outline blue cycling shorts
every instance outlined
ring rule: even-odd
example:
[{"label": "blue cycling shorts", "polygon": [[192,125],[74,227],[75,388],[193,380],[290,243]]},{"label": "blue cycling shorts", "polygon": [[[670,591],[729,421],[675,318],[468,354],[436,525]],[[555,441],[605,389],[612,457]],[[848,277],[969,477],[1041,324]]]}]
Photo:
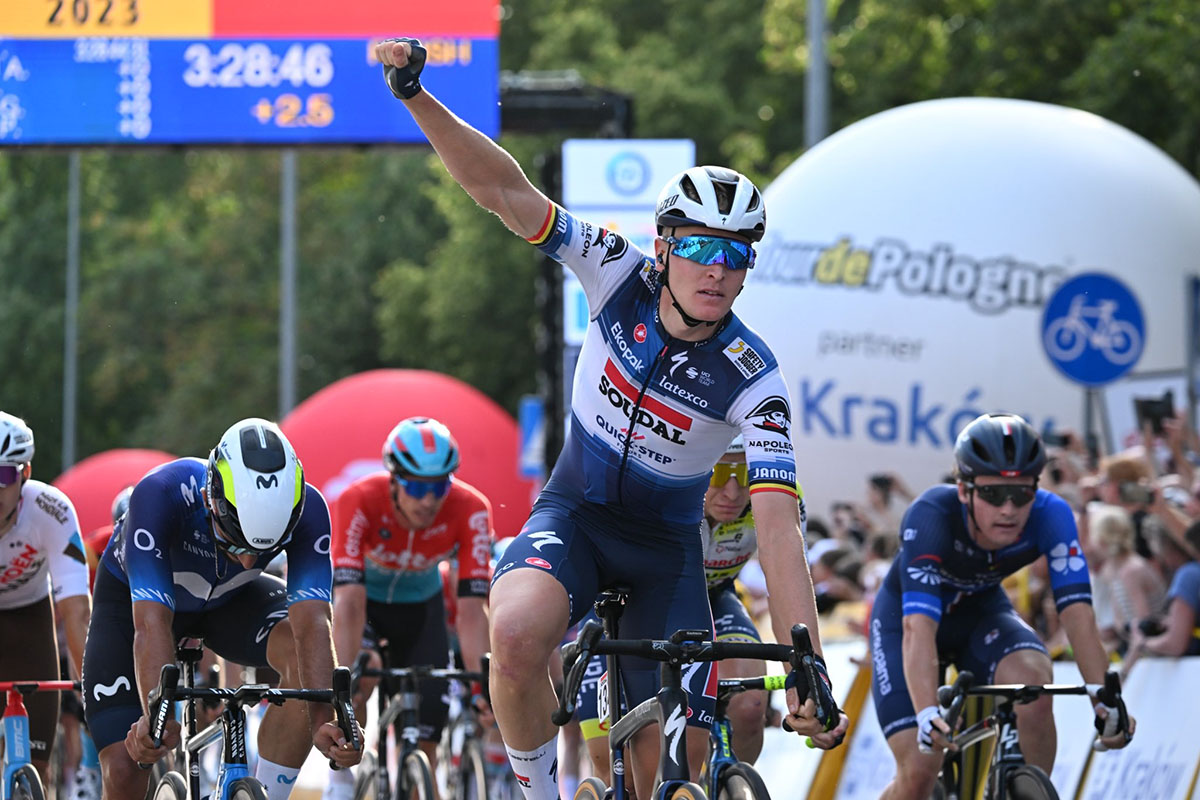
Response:
[{"label": "blue cycling shorts", "polygon": [[[713,630],[703,563],[702,543],[698,530],[685,530],[635,524],[621,509],[592,503],[570,505],[543,492],[521,534],[509,545],[496,567],[493,581],[515,569],[537,569],[552,575],[565,589],[569,602],[569,624],[575,624],[589,612],[600,589],[616,585],[629,586],[630,596],[619,624],[620,638],[666,638],[679,629]],[[690,707],[689,724],[706,727],[711,725],[716,693],[716,670],[706,663],[684,672]],[[623,685],[630,708],[655,695],[660,685],[660,663],[626,656],[621,659]]]},{"label": "blue cycling shorts", "polygon": [[[971,670],[980,684],[993,682],[996,668],[1002,657],[1018,650],[1033,649],[1048,654],[1037,633],[1022,620],[1001,588],[996,587],[963,599],[951,612],[944,614],[939,624],[936,638],[939,660],[952,664],[959,670]],[[873,607],[870,622],[870,644],[873,669],[872,690],[877,717],[885,738],[918,724],[905,679],[902,652],[903,628],[900,598],[890,592],[880,590]]]}]

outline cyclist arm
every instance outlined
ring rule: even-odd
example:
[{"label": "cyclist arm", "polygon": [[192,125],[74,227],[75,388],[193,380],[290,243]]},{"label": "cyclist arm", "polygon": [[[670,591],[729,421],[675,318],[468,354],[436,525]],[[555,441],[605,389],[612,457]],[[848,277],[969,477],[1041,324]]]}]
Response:
[{"label": "cyclist arm", "polygon": [[352,665],[360,651],[366,619],[366,587],[360,583],[347,583],[334,586],[333,592],[333,639],[336,651],[337,663],[341,665]]},{"label": "cyclist arm", "polygon": [[794,496],[781,492],[759,492],[751,494],[751,505],[754,516],[760,554],[760,564],[763,570],[769,594],[768,601],[774,634],[778,642],[790,642],[790,628],[796,621],[808,625],[815,652],[823,655],[820,642],[814,592],[805,552],[804,542],[801,532],[798,506]]},{"label": "cyclist arm", "polygon": [[[498,216],[511,231],[527,239],[535,236],[546,219],[550,203],[547,197],[532,185],[514,158],[496,143],[452,113],[425,89],[404,103],[451,175],[477,203]],[[376,57],[385,65],[406,65],[410,46],[405,42],[382,42],[376,46]]]},{"label": "cyclist arm", "polygon": [[[768,600],[774,633],[778,642],[791,642],[790,627],[797,621],[807,625],[815,652],[821,653],[814,592],[806,558],[796,495],[784,492],[762,491],[751,494],[752,509],[755,516],[760,561],[769,591]],[[811,738],[814,744],[825,750],[839,744],[849,725],[848,717],[843,713],[833,730],[823,731],[821,723],[816,721],[816,706],[809,697],[801,704],[794,688],[787,691],[788,723],[794,731]]]},{"label": "cyclist arm", "polygon": [[66,637],[69,654],[75,677],[82,677],[82,664],[84,649],[90,618],[90,599],[87,593],[59,599],[55,605],[55,611],[62,623]]},{"label": "cyclist arm", "polygon": [[[292,628],[297,657],[300,686],[306,688],[330,688],[334,664],[331,612],[330,604],[323,600],[315,599],[295,602],[288,607],[288,618]],[[350,767],[359,762],[363,751],[352,749],[334,720],[334,712],[330,703],[308,703],[308,710],[314,748],[324,756],[333,760],[341,767]]]}]

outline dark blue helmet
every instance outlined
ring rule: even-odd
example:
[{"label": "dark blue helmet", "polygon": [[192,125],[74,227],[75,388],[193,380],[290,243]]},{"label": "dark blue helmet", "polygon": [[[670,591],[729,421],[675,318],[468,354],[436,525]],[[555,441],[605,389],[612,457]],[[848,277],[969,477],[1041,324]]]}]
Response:
[{"label": "dark blue helmet", "polygon": [[1022,476],[1038,477],[1046,462],[1046,451],[1036,430],[1019,415],[1001,413],[983,415],[970,422],[960,433],[955,444],[955,458],[959,476],[969,479],[983,475],[1011,477]]}]

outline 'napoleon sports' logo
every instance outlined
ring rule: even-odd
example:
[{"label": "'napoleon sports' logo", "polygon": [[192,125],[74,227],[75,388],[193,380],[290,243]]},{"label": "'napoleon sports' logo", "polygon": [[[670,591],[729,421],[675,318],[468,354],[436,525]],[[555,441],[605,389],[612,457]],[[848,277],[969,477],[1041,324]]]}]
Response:
[{"label": "'napoleon sports' logo", "polygon": [[754,426],[758,429],[777,434],[786,439],[790,438],[790,409],[787,402],[783,397],[776,395],[768,398],[759,404],[748,416]]}]

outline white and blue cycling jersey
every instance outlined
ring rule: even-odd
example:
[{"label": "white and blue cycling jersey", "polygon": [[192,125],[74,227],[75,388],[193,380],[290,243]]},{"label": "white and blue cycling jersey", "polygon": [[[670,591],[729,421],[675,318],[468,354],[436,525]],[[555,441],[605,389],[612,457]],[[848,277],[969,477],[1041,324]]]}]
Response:
[{"label": "white and blue cycling jersey", "polygon": [[[156,468],[138,482],[131,497],[129,511],[116,527],[100,562],[122,583],[130,587],[131,601],[154,601],[167,606],[176,614],[203,611],[223,606],[239,589],[251,583],[271,561],[272,553],[260,558],[248,570],[215,547],[211,518],[201,492],[205,482],[206,462],[196,458],[181,458]],[[332,577],[330,554],[331,532],[329,512],[321,493],[310,484],[306,484],[305,506],[296,528],[284,549],[288,557],[287,604],[314,599],[330,602]]]},{"label": "white and blue cycling jersey", "polygon": [[620,235],[576,218],[552,203],[542,230],[529,241],[577,274],[586,293],[591,317],[574,377],[570,431],[547,491],[600,504],[617,504],[646,520],[695,530],[701,519],[703,496],[712,467],[739,430],[745,438],[751,492],[780,491],[796,496],[795,458],[790,438],[791,412],[788,392],[776,360],[761,338],[731,312],[705,341],[687,342],[669,337],[657,315],[659,292],[653,260]]}]

